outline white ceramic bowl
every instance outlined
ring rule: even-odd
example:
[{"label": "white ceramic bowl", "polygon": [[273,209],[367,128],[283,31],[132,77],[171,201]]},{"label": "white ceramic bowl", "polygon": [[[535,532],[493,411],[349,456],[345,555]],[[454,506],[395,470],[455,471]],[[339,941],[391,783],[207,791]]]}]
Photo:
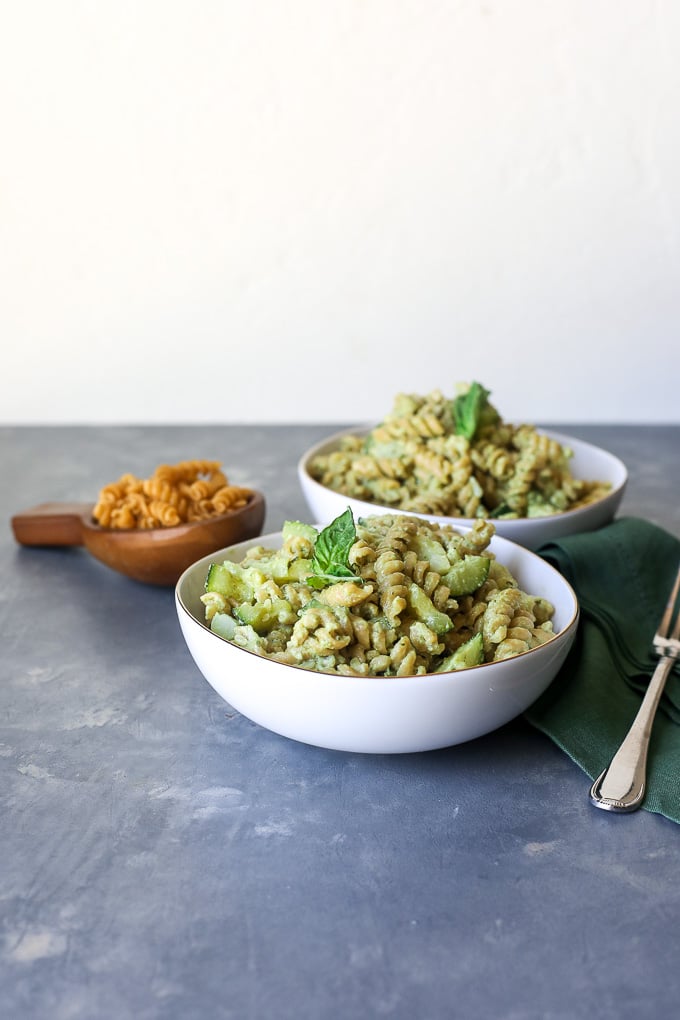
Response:
[{"label": "white ceramic bowl", "polygon": [[[606,496],[584,507],[544,517],[494,521],[497,534],[530,549],[536,549],[546,542],[580,532],[592,531],[610,522],[618,510],[628,479],[627,469],[621,460],[605,450],[572,437],[548,430],[541,430],[542,434],[552,437],[573,451],[570,467],[574,478],[608,482],[611,487]],[[457,527],[471,526],[474,522],[470,519],[437,515],[415,514],[392,507],[366,502],[334,491],[314,480],[309,471],[309,465],[314,458],[338,450],[344,436],[367,435],[369,428],[338,432],[310,448],[300,459],[297,466],[299,482],[312,519],[329,523],[350,506],[356,517],[379,513],[403,513],[440,523],[449,523]]]},{"label": "white ceramic bowl", "polygon": [[341,751],[375,753],[404,753],[425,751],[462,743],[494,730],[520,714],[544,692],[562,665],[577,633],[578,604],[572,588],[552,566],[527,549],[495,536],[488,547],[513,574],[525,591],[546,597],[554,606],[555,638],[516,657],[455,672],[403,677],[356,677],[327,674],[280,663],[244,649],[213,633],[205,622],[201,596],[210,562],[240,561],[250,546],[281,547],[281,533],[247,541],[202,558],[184,572],[176,585],[176,608],[182,633],[196,665],[215,691],[237,711],[269,730],[304,743]]}]

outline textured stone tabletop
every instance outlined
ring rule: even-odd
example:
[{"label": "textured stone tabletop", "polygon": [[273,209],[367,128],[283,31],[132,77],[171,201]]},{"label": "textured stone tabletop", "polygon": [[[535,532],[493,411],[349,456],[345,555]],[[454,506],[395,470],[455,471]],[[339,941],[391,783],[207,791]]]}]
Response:
[{"label": "textured stone tabletop", "polygon": [[[43,501],[94,501],[100,486],[129,470],[144,477],[158,464],[196,457],[220,459],[232,481],[263,489],[268,503],[265,531],[278,531],[284,519],[308,517],[294,472],[300,453],[337,426],[1,428],[2,478],[0,724],[0,1017],[9,1020],[221,1020],[302,1020],[394,1018],[398,1020],[631,1020],[676,1015],[680,998],[680,828],[650,811],[617,817],[591,808],[588,778],[555,745],[520,719],[477,741],[428,754],[365,757],[306,746],[269,733],[233,711],[202,679],[181,638],[171,590],[146,587],[113,573],[80,549],[23,549],[15,544],[9,524],[11,514]],[[558,426],[560,430],[609,448],[627,463],[631,478],[620,513],[647,517],[680,537],[680,427]]]}]

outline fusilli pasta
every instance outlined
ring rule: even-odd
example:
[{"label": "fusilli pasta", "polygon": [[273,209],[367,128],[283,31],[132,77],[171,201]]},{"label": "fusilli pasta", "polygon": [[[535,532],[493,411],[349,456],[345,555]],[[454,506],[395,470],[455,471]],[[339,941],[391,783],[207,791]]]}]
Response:
[{"label": "fusilli pasta", "polygon": [[101,489],[93,511],[94,520],[103,527],[119,529],[147,529],[171,527],[187,522],[207,519],[246,506],[252,494],[251,489],[230,484],[218,461],[196,459],[183,461],[174,465],[159,465],[149,479],[141,479],[128,472],[116,482],[106,485]]},{"label": "fusilli pasta", "polygon": [[324,577],[321,588],[315,583],[316,529],[298,522],[286,522],[280,550],[253,546],[240,563],[213,564],[208,575],[203,601],[206,619],[218,634],[259,654],[305,668],[348,675],[418,675],[495,661],[525,652],[553,637],[553,606],[542,597],[524,592],[509,571],[488,548],[495,531],[491,521],[478,521],[469,532],[458,532],[450,525],[437,525],[408,515],[387,515],[359,518],[345,560],[354,576]]},{"label": "fusilli pasta", "polygon": [[[314,458],[309,466],[311,477],[332,490],[367,502],[404,511],[470,519],[491,517],[507,519],[544,516],[578,508],[605,496],[610,486],[603,482],[575,479],[570,472],[571,451],[529,424],[515,425],[504,422],[488,399],[472,438],[458,432],[453,402],[436,389],[427,395],[398,394],[390,414],[364,437],[345,436],[340,449]],[[461,386],[460,393],[465,394],[470,387]]]}]

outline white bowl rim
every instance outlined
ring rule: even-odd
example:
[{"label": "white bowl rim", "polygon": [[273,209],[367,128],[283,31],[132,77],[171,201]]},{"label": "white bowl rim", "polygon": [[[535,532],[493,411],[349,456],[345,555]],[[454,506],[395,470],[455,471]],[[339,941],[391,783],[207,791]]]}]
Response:
[{"label": "white bowl rim", "polygon": [[[175,600],[177,605],[190,619],[214,638],[248,655],[254,656],[258,661],[269,661],[278,666],[297,671],[306,675],[337,678],[340,674],[334,674],[327,671],[309,669],[293,663],[283,663],[236,644],[213,631],[206,621],[198,618],[185,603],[182,588],[192,574],[203,564],[206,571],[211,562],[223,562],[229,552],[240,549],[244,553],[250,548],[280,539],[282,532],[273,532],[222,548],[201,558],[183,571],[175,586]],[[568,621],[549,641],[503,660],[482,663],[465,669],[466,675],[537,654],[551,645],[559,637],[566,637],[578,623],[580,615],[580,605],[572,585],[546,560],[527,548],[496,534],[491,541],[494,553],[502,564],[502,558],[497,553],[497,546],[506,547],[523,557],[539,561],[542,567],[553,573],[566,590],[571,602],[571,609]],[[373,686],[393,686],[400,681],[415,680],[429,684],[446,682],[462,670],[420,674],[407,674],[399,677],[395,676],[342,674],[342,679],[359,684],[369,683]],[[314,527],[320,530],[324,525],[315,523]],[[461,526],[461,530],[470,531],[469,527]]]},{"label": "white bowl rim", "polygon": [[[627,485],[628,471],[624,462],[614,454],[592,443],[549,429],[538,429],[540,434],[556,440],[562,445],[608,459],[618,480],[611,483],[611,488],[600,497],[580,507],[541,516],[508,518],[502,520],[505,528],[514,525],[577,519],[581,515],[586,515],[606,501],[615,498]],[[344,437],[364,435],[377,425],[359,425],[338,431],[320,440],[311,447],[299,458],[297,467],[298,475],[305,477],[306,483],[322,492],[329,492],[341,497],[345,495],[319,482],[312,477],[308,467],[309,461],[325,447],[340,442]],[[474,519],[403,510],[386,504],[371,503],[363,498],[347,496],[353,503],[376,507],[376,512],[406,514],[420,519],[431,520],[435,519],[466,527],[468,522],[474,523]]]}]

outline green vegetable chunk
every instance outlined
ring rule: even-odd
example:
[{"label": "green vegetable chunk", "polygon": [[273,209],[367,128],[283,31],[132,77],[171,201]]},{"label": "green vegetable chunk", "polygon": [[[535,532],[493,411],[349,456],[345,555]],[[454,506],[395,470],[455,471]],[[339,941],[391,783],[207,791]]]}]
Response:
[{"label": "green vegetable chunk", "polygon": [[228,598],[242,602],[251,600],[253,596],[253,586],[262,583],[264,576],[258,571],[246,568],[230,561],[225,561],[220,564],[211,564],[206,578],[205,587],[205,592],[216,592]]},{"label": "green vegetable chunk", "polygon": [[234,614],[240,623],[251,626],[259,634],[267,633],[278,625],[285,624],[292,625],[296,619],[296,615],[291,606],[285,599],[269,599],[264,602],[251,604],[247,602],[235,607]]},{"label": "green vegetable chunk", "polygon": [[447,572],[450,567],[450,563],[445,550],[441,543],[429,536],[418,533],[414,538],[414,542],[416,550],[420,558],[428,561],[432,569],[441,574]]},{"label": "green vegetable chunk", "polygon": [[284,523],[282,533],[282,538],[284,543],[289,539],[293,537],[299,537],[307,539],[313,546],[319,534],[314,527],[308,524],[298,521],[289,520]]},{"label": "green vegetable chunk", "polygon": [[453,627],[453,623],[450,617],[437,609],[425,591],[412,581],[408,587],[408,595],[409,603],[416,618],[426,624],[436,634],[440,635],[445,633]]},{"label": "green vegetable chunk", "polygon": [[440,663],[436,670],[436,673],[454,671],[472,667],[483,663],[484,659],[483,639],[481,633],[475,635]]},{"label": "green vegetable chunk", "polygon": [[450,590],[452,596],[457,597],[474,593],[487,579],[491,561],[488,557],[470,555],[455,563],[442,577],[442,581]]},{"label": "green vegetable chunk", "polygon": [[228,640],[233,640],[237,624],[233,617],[226,613],[216,613],[211,622],[211,630],[218,635]]},{"label": "green vegetable chunk", "polygon": [[302,579],[310,573],[312,566],[311,559],[301,557],[294,558],[282,552],[274,552],[268,556],[260,556],[256,561],[257,566],[249,569],[254,569],[279,583]]}]

